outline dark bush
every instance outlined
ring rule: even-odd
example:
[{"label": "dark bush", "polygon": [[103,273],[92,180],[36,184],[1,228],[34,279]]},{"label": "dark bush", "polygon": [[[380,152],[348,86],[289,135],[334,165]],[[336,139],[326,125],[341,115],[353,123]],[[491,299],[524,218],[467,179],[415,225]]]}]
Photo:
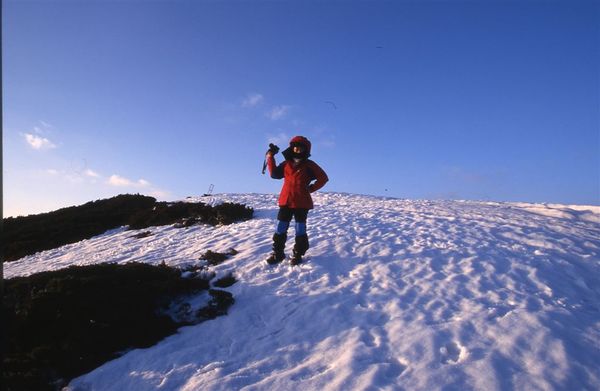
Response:
[{"label": "dark bush", "polygon": [[[126,265],[106,264],[82,267],[76,267],[5,280],[4,307],[8,336],[7,350],[3,361],[5,390],[46,390],[59,389],[71,379],[89,371],[129,349],[148,347],[176,331],[178,327],[188,323],[175,322],[165,311],[173,301],[180,297],[196,293],[209,288],[208,280],[197,278],[182,278],[180,270],[164,266],[131,263]],[[233,297],[227,292],[211,290],[212,299],[206,308],[198,312],[196,322],[227,313],[227,307],[233,304]]]},{"label": "dark bush", "polygon": [[201,203],[176,202],[172,203],[161,202],[156,204],[153,208],[137,212],[129,221],[129,227],[132,229],[139,229],[151,226],[156,226],[172,224],[177,222],[179,227],[187,227],[199,222],[215,225],[225,225],[252,218],[254,209],[238,204],[224,203],[214,207]]},{"label": "dark bush", "polygon": [[223,277],[213,282],[213,286],[220,288],[226,288],[231,286],[235,284],[237,281],[233,274],[230,273]]},{"label": "dark bush", "polygon": [[158,202],[153,198],[140,195],[120,195],[112,198],[87,203],[83,205],[65,208],[52,212],[29,216],[3,219],[4,225],[4,253],[5,261],[12,261],[27,255],[87,239],[112,229],[127,225],[132,229],[139,229],[155,226],[173,224],[185,219],[184,227],[199,222],[215,225],[231,223],[252,218],[253,209],[244,205],[225,203],[214,207],[201,203],[178,202],[174,203]]},{"label": "dark bush", "polygon": [[215,252],[209,250],[203,254],[200,258],[201,260],[205,260],[207,261],[209,265],[214,266],[218,265],[225,261],[228,257],[227,254]]},{"label": "dark bush", "polygon": [[234,304],[234,299],[231,293],[222,290],[210,289],[209,292],[212,297],[207,306],[197,311],[197,317],[208,320],[216,318],[217,316],[226,315],[229,307]]},{"label": "dark bush", "polygon": [[52,212],[29,216],[3,219],[4,228],[4,261],[11,261],[36,252],[58,247],[62,245],[77,242],[103,233],[111,229],[126,225],[133,214],[143,210],[151,209],[156,202],[155,198],[138,195],[120,195],[112,198],[90,202],[83,205],[64,208]]},{"label": "dark bush", "polygon": [[140,239],[148,237],[153,235],[153,233],[149,231],[143,231],[143,232],[133,235],[130,237]]},{"label": "dark bush", "polygon": [[214,252],[211,250],[206,251],[205,253],[201,255],[199,259],[207,261],[208,265],[212,266],[216,266],[222,263],[231,256],[239,253],[235,249],[231,249],[225,253]]},{"label": "dark bush", "polygon": [[245,220],[253,218],[253,209],[249,208],[244,205],[231,203],[222,203],[222,204],[215,206],[214,209],[216,212],[216,219],[218,224],[230,224],[236,221],[241,220]]},{"label": "dark bush", "polygon": [[[128,223],[131,229],[139,229],[151,226],[158,226],[172,224],[184,218],[192,217],[209,216],[212,208],[202,203],[188,203],[184,202],[170,203],[161,202],[155,204],[153,208],[142,210],[132,216]],[[205,218],[202,220],[207,223],[210,223],[209,219]]]}]

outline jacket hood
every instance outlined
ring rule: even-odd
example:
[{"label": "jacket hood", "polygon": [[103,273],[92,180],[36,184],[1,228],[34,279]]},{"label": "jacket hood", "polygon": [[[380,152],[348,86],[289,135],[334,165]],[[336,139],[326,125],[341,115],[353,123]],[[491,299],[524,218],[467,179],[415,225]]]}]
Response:
[{"label": "jacket hood", "polygon": [[[298,157],[306,159],[310,156],[311,147],[311,143],[306,137],[302,136],[295,136],[289,141],[290,146],[286,150],[282,152],[283,155],[286,160],[290,160],[294,158],[294,157]],[[306,149],[305,153],[303,153],[303,156],[294,156],[293,151],[292,153],[292,148],[294,144],[302,144]]]},{"label": "jacket hood", "polygon": [[311,147],[311,143],[306,137],[302,136],[294,136],[290,141],[290,146],[291,146],[296,143],[303,144],[307,150],[307,151],[310,155]]}]

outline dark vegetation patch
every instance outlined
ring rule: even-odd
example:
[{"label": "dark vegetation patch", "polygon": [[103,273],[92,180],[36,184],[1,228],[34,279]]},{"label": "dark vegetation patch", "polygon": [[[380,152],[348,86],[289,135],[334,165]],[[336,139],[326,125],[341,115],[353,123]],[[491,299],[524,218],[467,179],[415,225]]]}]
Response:
[{"label": "dark vegetation patch", "polygon": [[209,292],[212,297],[207,306],[197,311],[197,316],[203,319],[207,320],[216,318],[217,316],[226,315],[227,313],[227,309],[235,302],[231,293],[223,290],[210,289]]},{"label": "dark vegetation patch", "polygon": [[231,286],[235,284],[237,281],[235,277],[231,272],[223,277],[214,281],[213,286],[220,288],[226,288]]},{"label": "dark vegetation patch", "polygon": [[13,218],[13,217],[3,219],[5,250],[4,248],[5,261],[11,261],[39,251],[55,248],[65,244],[72,243],[104,233],[108,230],[120,227],[128,224],[129,219],[139,211],[150,209],[155,205],[157,199],[140,195],[120,195],[112,198],[90,202],[83,205],[64,208],[52,212]]},{"label": "dark vegetation patch", "polygon": [[245,205],[229,203],[224,203],[214,207],[200,202],[199,203],[179,202],[174,203],[158,202],[152,208],[141,210],[134,214],[128,222],[130,229],[141,229],[150,226],[157,226],[178,223],[178,227],[187,227],[197,223],[205,223],[213,225],[227,225],[242,220],[246,220],[252,218],[253,210]]},{"label": "dark vegetation patch", "polygon": [[238,253],[235,249],[231,249],[225,253],[214,252],[211,250],[206,251],[205,253],[201,255],[200,260],[206,260],[210,266],[214,266],[218,265],[222,263],[231,256],[238,254]]},{"label": "dark vegetation patch", "polygon": [[144,231],[137,234],[130,236],[133,238],[141,239],[144,238],[154,235],[153,234],[151,231]]},{"label": "dark vegetation patch", "polygon": [[182,325],[191,324],[226,314],[228,309],[235,301],[229,292],[210,289],[211,299],[207,305],[182,321],[168,315],[168,308],[179,298],[196,294],[209,288],[208,280],[200,278],[182,278],[181,270],[163,265],[158,266],[136,263],[130,263],[125,265],[105,264],[81,267],[76,267],[6,280],[3,299],[8,338],[6,353],[3,360],[4,390],[56,390],[67,384],[69,380],[87,372],[131,349],[148,347],[174,332]]},{"label": "dark vegetation patch", "polygon": [[210,269],[208,265],[202,264],[192,265],[186,266],[181,268],[182,272],[182,276],[185,278],[200,278],[205,279],[210,281],[215,277],[216,273]]},{"label": "dark vegetation patch", "polygon": [[207,261],[209,265],[214,266],[218,265],[224,262],[228,257],[226,254],[222,253],[214,252],[210,250],[209,250],[203,254],[200,258],[201,260],[205,260]]},{"label": "dark vegetation patch", "polygon": [[199,223],[205,223],[213,225],[228,224],[252,218],[253,209],[240,204],[224,203],[215,207],[202,203],[175,202],[177,203],[157,202],[155,198],[139,195],[120,195],[109,199],[99,200],[42,214],[7,218],[3,219],[4,229],[4,261],[13,261],[27,255],[73,243],[99,235],[109,230],[128,225],[130,229],[142,229],[147,227],[180,223],[184,227]]}]

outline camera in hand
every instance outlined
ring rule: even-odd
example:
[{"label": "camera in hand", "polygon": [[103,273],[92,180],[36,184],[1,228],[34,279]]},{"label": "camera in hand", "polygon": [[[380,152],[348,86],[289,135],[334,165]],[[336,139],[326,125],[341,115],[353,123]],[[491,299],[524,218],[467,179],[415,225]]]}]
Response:
[{"label": "camera in hand", "polygon": [[273,154],[274,155],[278,153],[279,151],[279,147],[276,145],[272,143],[270,143],[269,146],[269,152]]}]

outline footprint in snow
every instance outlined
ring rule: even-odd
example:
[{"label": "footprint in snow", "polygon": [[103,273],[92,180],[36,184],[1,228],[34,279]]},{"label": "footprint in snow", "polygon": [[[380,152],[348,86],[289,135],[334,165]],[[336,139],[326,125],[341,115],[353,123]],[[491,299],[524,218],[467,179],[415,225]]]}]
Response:
[{"label": "footprint in snow", "polygon": [[456,364],[460,360],[463,350],[460,345],[455,342],[451,342],[440,348],[441,358],[441,363],[446,364]]}]

